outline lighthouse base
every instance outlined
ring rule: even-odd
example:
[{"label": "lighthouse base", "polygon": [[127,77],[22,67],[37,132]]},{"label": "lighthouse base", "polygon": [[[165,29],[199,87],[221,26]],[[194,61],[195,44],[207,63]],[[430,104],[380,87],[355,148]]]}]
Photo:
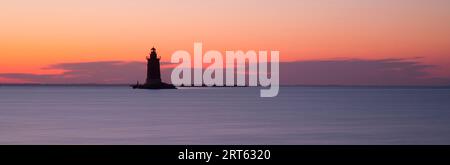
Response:
[{"label": "lighthouse base", "polygon": [[165,83],[164,82],[160,82],[158,83],[154,83],[138,84],[132,85],[130,86],[134,89],[177,89],[174,85]]}]

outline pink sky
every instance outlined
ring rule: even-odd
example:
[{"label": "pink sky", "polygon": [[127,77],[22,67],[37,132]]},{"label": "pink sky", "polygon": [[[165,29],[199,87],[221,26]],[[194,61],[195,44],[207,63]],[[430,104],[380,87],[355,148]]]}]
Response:
[{"label": "pink sky", "polygon": [[69,0],[65,1],[49,0],[35,1],[19,0],[15,1],[0,2],[0,20],[2,20],[0,34],[0,83],[17,82],[27,82],[32,80],[1,76],[1,74],[62,74],[64,70],[60,68],[49,69],[48,66],[64,63],[81,63],[103,61],[143,61],[150,48],[155,45],[165,61],[169,61],[171,53],[177,50],[192,50],[193,42],[202,41],[206,50],[280,50],[281,61],[318,61],[328,59],[350,59],[371,60],[394,59],[413,59],[423,65],[433,65],[423,69],[431,76],[445,78],[450,77],[450,9],[450,1],[444,0],[280,0],[159,0],[152,1],[144,0]]}]

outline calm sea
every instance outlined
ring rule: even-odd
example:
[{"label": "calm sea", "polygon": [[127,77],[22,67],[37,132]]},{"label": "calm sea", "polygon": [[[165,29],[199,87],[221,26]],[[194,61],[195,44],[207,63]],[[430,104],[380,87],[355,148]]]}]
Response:
[{"label": "calm sea", "polygon": [[278,97],[273,98],[259,98],[259,88],[194,88],[174,90],[134,90],[126,86],[0,86],[0,144],[450,144],[450,88],[379,88],[349,87],[281,87]]}]

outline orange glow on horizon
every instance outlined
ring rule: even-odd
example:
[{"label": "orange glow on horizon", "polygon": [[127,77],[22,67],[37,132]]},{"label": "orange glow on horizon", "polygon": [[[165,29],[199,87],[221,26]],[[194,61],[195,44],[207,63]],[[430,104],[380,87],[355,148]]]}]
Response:
[{"label": "orange glow on horizon", "polygon": [[[3,2],[0,6],[0,18],[2,22],[0,33],[0,73],[19,73],[52,74],[62,73],[61,70],[44,69],[51,65],[61,63],[101,61],[144,61],[151,47],[155,46],[162,57],[162,61],[170,61],[171,54],[177,50],[185,50],[192,52],[194,42],[203,42],[204,53],[208,50],[218,50],[222,52],[229,50],[279,50],[281,61],[314,60],[340,58],[376,59],[396,58],[407,59],[421,57],[420,61],[437,67],[430,69],[436,75],[450,76],[450,18],[449,1],[438,1],[401,0],[393,2],[388,0],[370,1],[347,0],[322,2],[309,0],[274,0],[262,1],[252,0],[208,1],[192,0],[188,1],[162,0],[149,2],[138,0],[134,1],[78,0],[67,1],[45,0],[43,1],[23,1]],[[0,82],[12,82],[13,80],[1,78]]]}]

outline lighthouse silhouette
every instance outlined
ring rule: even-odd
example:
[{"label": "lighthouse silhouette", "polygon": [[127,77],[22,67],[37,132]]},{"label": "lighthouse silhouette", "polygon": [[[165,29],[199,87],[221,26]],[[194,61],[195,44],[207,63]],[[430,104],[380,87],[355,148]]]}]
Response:
[{"label": "lighthouse silhouette", "polygon": [[160,58],[157,57],[156,49],[153,47],[149,55],[146,59],[147,59],[147,73],[146,84],[158,84],[162,82],[161,80],[160,63]]},{"label": "lighthouse silhouette", "polygon": [[153,47],[150,52],[149,56],[146,57],[147,61],[147,71],[146,80],[145,84],[139,84],[139,82],[137,82],[137,84],[131,86],[135,89],[175,89],[177,88],[173,85],[162,82],[161,78],[160,63],[160,59],[157,55],[156,49],[157,48]]}]

